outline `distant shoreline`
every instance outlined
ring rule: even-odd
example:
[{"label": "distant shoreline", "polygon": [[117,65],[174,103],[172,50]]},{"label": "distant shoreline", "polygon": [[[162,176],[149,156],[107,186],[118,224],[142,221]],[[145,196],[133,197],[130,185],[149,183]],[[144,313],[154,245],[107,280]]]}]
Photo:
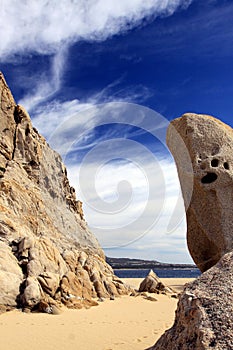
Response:
[{"label": "distant shoreline", "polygon": [[181,264],[167,263],[163,263],[153,260],[132,259],[128,258],[116,258],[106,257],[106,260],[109,265],[114,269],[152,269],[156,268],[157,269],[188,269],[197,268],[197,266],[193,264]]}]

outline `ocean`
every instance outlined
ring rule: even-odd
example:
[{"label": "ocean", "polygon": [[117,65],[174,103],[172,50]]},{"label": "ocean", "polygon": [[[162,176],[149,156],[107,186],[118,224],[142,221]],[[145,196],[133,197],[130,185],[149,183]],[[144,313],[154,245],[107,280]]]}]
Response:
[{"label": "ocean", "polygon": [[[159,269],[153,268],[153,271],[156,273],[158,277],[163,278],[194,278],[198,277],[201,273],[199,269],[195,268],[187,268],[177,269],[179,268]],[[114,269],[114,274],[120,278],[145,278],[149,272],[151,270],[149,269]]]}]

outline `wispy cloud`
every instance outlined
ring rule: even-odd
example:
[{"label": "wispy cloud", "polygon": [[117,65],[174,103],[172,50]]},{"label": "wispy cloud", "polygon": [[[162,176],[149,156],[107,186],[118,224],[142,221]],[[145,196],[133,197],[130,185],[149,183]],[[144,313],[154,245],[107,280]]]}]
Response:
[{"label": "wispy cloud", "polygon": [[[100,164],[86,163],[86,174],[93,174],[93,176],[85,176],[85,184],[80,173],[80,164],[69,164],[68,169],[71,182],[76,189],[79,197],[84,203],[85,214],[89,225],[106,251],[114,254],[123,248],[127,250],[133,249],[133,257],[143,256],[143,251],[147,252],[146,258],[159,258],[163,261],[172,261],[175,248],[177,255],[176,261],[183,262],[188,256],[185,237],[186,227],[184,208],[182,202],[179,208],[175,206],[179,193],[179,183],[175,166],[169,158],[158,159],[152,163],[142,150],[138,155],[143,161],[140,168],[131,157],[131,161],[116,161],[105,164],[99,168]],[[179,226],[175,228],[173,232],[168,233],[168,223],[174,214],[182,219]],[[88,195],[88,189],[93,190],[93,181],[96,190]]]},{"label": "wispy cloud", "polygon": [[[165,133],[168,122],[163,116],[145,107],[128,103],[111,103],[90,106],[75,114],[76,107],[75,103],[68,106],[74,113],[69,117],[65,116],[66,120],[53,130],[48,140],[63,156],[66,163],[71,184],[76,188],[77,196],[83,201],[86,218],[92,230],[96,235],[104,248],[115,247],[134,247],[135,253],[139,254],[144,247],[156,247],[156,251],[160,245],[165,245],[167,250],[179,242],[180,246],[186,249],[184,236],[185,224],[180,225],[185,218],[184,207],[182,201],[177,202],[180,197],[178,177],[175,166],[167,150],[161,151],[160,145],[165,147]],[[142,133],[149,133],[154,135],[154,144],[158,150],[154,153],[150,150],[140,137]],[[97,135],[96,127],[103,127],[102,131]],[[182,254],[180,250],[179,258],[182,262]],[[177,217],[175,221],[170,221],[173,216]],[[58,113],[63,114],[63,109]],[[165,254],[163,260],[167,260]],[[55,112],[55,123],[57,116]]]},{"label": "wispy cloud", "polygon": [[3,61],[9,56],[20,53],[24,55],[27,53],[36,52],[40,54],[47,54],[56,53],[61,46],[65,43],[71,43],[81,40],[103,40],[108,37],[139,24],[143,18],[161,16],[172,15],[177,8],[190,5],[191,0],[129,0],[117,2],[114,0],[98,0],[94,1],[90,0],[62,0],[58,2],[54,0],[49,1],[41,0],[35,2],[11,0],[2,0],[0,6],[2,18],[0,25],[0,30],[4,35],[4,39],[0,43],[0,56]]},{"label": "wispy cloud", "polygon": [[28,111],[32,111],[37,105],[53,97],[59,90],[61,86],[62,79],[62,75],[64,71],[65,64],[68,47],[64,46],[59,48],[59,50],[52,58],[52,63],[49,72],[43,72],[39,79],[37,77],[37,84],[34,83],[34,87],[31,87],[31,91],[22,98],[20,102]]},{"label": "wispy cloud", "polygon": [[69,46],[76,42],[81,40],[90,41],[101,41],[116,34],[126,31],[135,26],[140,25],[143,20],[160,16],[171,16],[179,7],[187,7],[193,0],[170,0],[166,1],[160,0],[129,0],[118,2],[114,0],[99,0],[95,1],[89,0],[63,0],[58,2],[54,0],[51,1],[41,0],[34,2],[11,0],[2,0],[0,4],[1,16],[0,30],[4,35],[4,40],[0,40],[0,61],[5,62],[8,60],[18,59],[19,55],[26,56],[35,53],[42,55],[49,55],[53,56],[51,70],[42,75],[34,88],[21,102],[30,111],[38,104],[48,99],[59,90],[61,83],[62,75],[65,70],[66,56]]},{"label": "wispy cloud", "polygon": [[[132,135],[132,125],[144,132],[153,133],[164,145],[165,141],[164,132],[168,123],[163,117],[132,104],[118,104],[112,101],[142,101],[152,94],[146,87],[139,85],[116,91],[119,81],[114,82],[85,101],[75,100],[62,102],[56,99],[56,94],[61,89],[63,76],[67,66],[67,59],[70,46],[79,41],[102,41],[116,34],[123,33],[136,26],[142,25],[146,21],[159,16],[170,16],[179,8],[189,6],[192,0],[127,0],[123,1],[107,0],[72,0],[50,1],[44,0],[34,1],[1,0],[0,5],[1,15],[0,30],[5,39],[0,41],[0,62],[12,61],[35,54],[49,57],[51,61],[50,67],[38,77],[38,72],[35,73],[36,79],[32,79],[33,85],[28,87],[30,92],[20,101],[29,111],[33,111],[35,124],[48,140],[66,159],[72,183],[77,189],[78,197],[85,199],[86,205],[85,211],[87,219],[100,241],[105,247],[129,245],[136,251],[158,246],[159,241],[168,250],[179,241],[184,233],[180,228],[174,234],[166,235],[169,216],[176,208],[178,180],[174,165],[165,157],[159,158],[145,149],[144,145],[127,139]],[[106,125],[110,123],[121,124],[124,134],[123,138],[114,130],[103,136],[97,138],[93,130],[100,125]],[[81,165],[75,157],[76,152],[82,150],[89,152]],[[89,183],[84,173],[92,176]],[[183,215],[182,206],[178,215]],[[132,59],[127,56],[122,59]],[[139,244],[138,237],[142,237]],[[80,169],[85,169],[83,174]],[[108,233],[114,231],[114,235]]]},{"label": "wispy cloud", "polygon": [[[119,79],[104,88],[104,89],[92,95],[87,99],[81,101],[77,99],[63,102],[56,100],[49,101],[38,106],[34,109],[35,104],[33,100],[42,94],[37,94],[28,96],[18,102],[30,110],[32,107],[33,123],[44,136],[49,139],[56,129],[62,125],[62,134],[64,134],[64,127],[63,123],[67,120],[73,121],[70,129],[79,127],[82,124],[81,119],[87,126],[87,119],[97,119],[96,114],[100,115],[100,111],[106,117],[107,109],[111,107],[110,103],[125,102],[132,103],[130,102],[139,103],[144,102],[152,93],[150,90],[142,86],[135,86],[131,88],[129,87],[123,91],[118,91],[117,95],[113,90],[120,83],[121,79]],[[91,125],[97,126],[94,120]],[[42,91],[44,86],[42,83],[41,87]],[[104,108],[100,110],[100,105]],[[80,143],[78,147],[83,147]],[[114,103],[114,108],[117,106]],[[53,146],[56,147],[55,143]],[[88,113],[89,110],[91,114]]]}]

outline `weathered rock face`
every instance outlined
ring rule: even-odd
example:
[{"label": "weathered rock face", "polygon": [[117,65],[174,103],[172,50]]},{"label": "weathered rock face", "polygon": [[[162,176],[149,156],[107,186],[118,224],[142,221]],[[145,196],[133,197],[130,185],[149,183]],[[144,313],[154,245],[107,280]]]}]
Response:
[{"label": "weathered rock face", "polygon": [[233,188],[233,156],[231,151],[233,144],[233,133],[231,128],[210,116],[187,114],[182,117],[173,121],[169,127],[167,142],[174,156],[177,166],[187,213],[188,230],[187,234],[188,246],[191,254],[198,267],[204,272],[198,279],[187,285],[180,296],[174,324],[158,341],[150,350],[186,350],[233,349],[233,327],[232,323],[233,301],[233,218],[232,210]]},{"label": "weathered rock face", "polygon": [[184,291],[181,295],[176,313],[176,318],[173,327],[164,333],[155,345],[149,350],[207,350],[214,349],[218,350],[229,349],[233,349],[233,325],[232,321],[233,307],[233,252],[226,254],[216,265],[204,273],[192,283],[187,284]]},{"label": "weathered rock face", "polygon": [[212,117],[204,115],[187,114],[171,122],[167,135],[167,143],[175,159],[177,167],[187,212],[187,238],[189,250],[193,259],[201,271],[205,271],[218,262],[221,257],[227,252],[233,250],[233,213],[232,209],[233,197],[233,133],[232,128]]},{"label": "weathered rock face", "polygon": [[139,292],[144,292],[155,293],[159,294],[160,293],[166,294],[169,293],[173,293],[173,291],[162,283],[158,276],[155,274],[153,270],[150,270],[149,274],[146,277],[141,283],[139,287]]},{"label": "weathered rock face", "polygon": [[70,307],[92,306],[92,297],[108,297],[127,293],[128,289],[113,273],[112,269],[105,261],[104,254],[96,239],[89,230],[84,219],[81,202],[76,200],[74,188],[70,187],[65,168],[59,155],[49,147],[45,140],[32,125],[29,115],[22,107],[16,104],[2,74],[0,74],[0,249],[0,304],[15,307],[16,305],[31,309],[37,307],[62,302]]}]

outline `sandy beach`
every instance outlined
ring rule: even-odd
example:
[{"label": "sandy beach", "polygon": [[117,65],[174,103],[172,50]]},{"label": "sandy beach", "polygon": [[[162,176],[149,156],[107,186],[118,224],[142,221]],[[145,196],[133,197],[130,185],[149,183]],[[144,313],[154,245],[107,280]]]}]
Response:
[{"label": "sandy beach", "polygon": [[[163,332],[173,324],[177,301],[178,300],[164,295],[153,295],[158,301],[149,301],[140,296],[136,297],[124,296],[113,301],[107,300],[99,305],[88,310],[65,310],[59,315],[37,314],[36,313],[26,314],[19,311],[13,311],[0,315],[0,350],[13,350],[17,349],[32,350],[65,350],[142,350],[154,344]],[[171,279],[161,279],[165,284],[180,292],[184,284],[194,279]],[[142,279],[124,279],[125,282],[137,288]]]}]

